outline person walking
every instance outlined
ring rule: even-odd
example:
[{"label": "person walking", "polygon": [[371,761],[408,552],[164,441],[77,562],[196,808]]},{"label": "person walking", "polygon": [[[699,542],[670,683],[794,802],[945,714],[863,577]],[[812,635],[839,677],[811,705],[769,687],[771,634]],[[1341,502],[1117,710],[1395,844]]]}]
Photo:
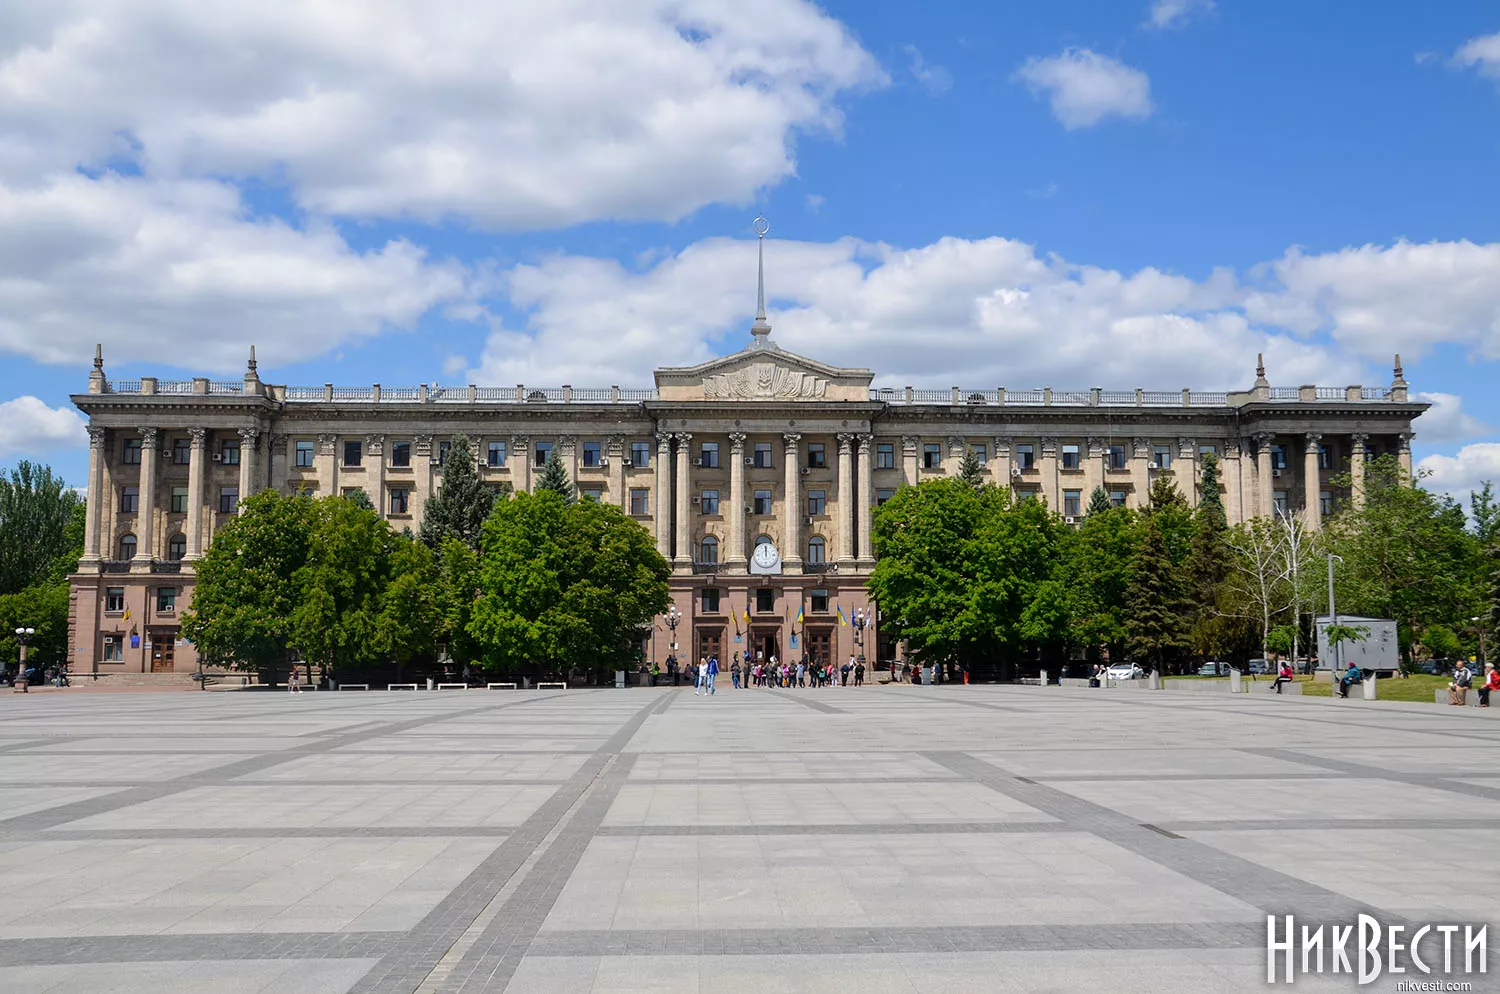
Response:
[{"label": "person walking", "polygon": [[855,671],[855,687],[863,686],[865,671],[865,666],[863,662],[856,662]]},{"label": "person walking", "polygon": [[716,654],[710,656],[706,668],[706,676],[708,693],[711,697],[715,692],[716,688],[716,678],[719,672],[719,664]]},{"label": "person walking", "polygon": [[1458,667],[1455,669],[1453,679],[1449,687],[1450,705],[1457,706],[1465,706],[1467,693],[1473,682],[1473,675],[1465,660],[1460,660]]},{"label": "person walking", "polygon": [[289,693],[300,693],[299,668],[298,664],[293,664],[290,669],[288,680],[288,689]]},{"label": "person walking", "polygon": [[1484,679],[1477,691],[1479,699],[1479,706],[1486,708],[1490,706],[1489,700],[1491,691],[1500,690],[1500,670],[1497,670],[1493,662],[1485,662],[1484,667]]},{"label": "person walking", "polygon": [[732,659],[731,670],[732,685],[733,689],[740,689],[741,672],[740,670],[739,655],[736,651]]}]

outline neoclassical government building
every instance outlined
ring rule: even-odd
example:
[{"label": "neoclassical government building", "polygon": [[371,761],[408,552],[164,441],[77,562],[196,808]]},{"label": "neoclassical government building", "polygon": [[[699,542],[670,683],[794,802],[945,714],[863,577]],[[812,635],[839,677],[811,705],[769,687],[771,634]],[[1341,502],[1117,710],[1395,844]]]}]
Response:
[{"label": "neoclassical government building", "polygon": [[192,599],[193,566],[247,494],[264,489],[320,495],[365,491],[392,526],[418,528],[452,436],[474,439],[481,478],[528,491],[551,453],[557,453],[585,496],[615,504],[650,531],[673,567],[676,630],[661,621],[642,644],[648,659],[664,660],[674,639],[681,655],[717,653],[726,665],[733,653],[844,659],[856,651],[879,663],[895,655],[864,592],[873,561],[871,511],[905,484],[956,472],[965,452],[972,451],[995,483],[1043,500],[1071,520],[1080,516],[1097,486],[1115,503],[1140,507],[1155,476],[1169,476],[1193,502],[1199,497],[1198,462],[1209,451],[1219,455],[1230,522],[1287,510],[1315,525],[1342,499],[1358,499],[1330,483],[1336,477],[1360,478],[1367,458],[1393,452],[1410,468],[1411,421],[1428,405],[1410,400],[1398,357],[1390,386],[1271,386],[1262,367],[1245,391],[873,387],[872,370],[831,366],[784,350],[772,341],[762,305],[745,350],[694,366],[657,369],[654,388],[494,386],[284,386],[261,381],[252,354],[243,380],[109,380],[97,352],[87,392],[72,399],[90,420],[86,554],[73,581],[71,640],[73,672],[179,672],[197,667],[195,650],[180,638],[178,616]]}]

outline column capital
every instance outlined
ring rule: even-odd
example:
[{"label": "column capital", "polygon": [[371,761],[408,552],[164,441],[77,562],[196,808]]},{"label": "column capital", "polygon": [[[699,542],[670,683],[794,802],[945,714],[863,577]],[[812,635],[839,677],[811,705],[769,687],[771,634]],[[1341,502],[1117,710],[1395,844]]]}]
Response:
[{"label": "column capital", "polygon": [[1059,442],[1058,437],[1049,436],[1040,438],[1040,442],[1043,456],[1056,456]]},{"label": "column capital", "polygon": [[672,437],[676,440],[679,446],[684,446],[691,442],[694,433],[684,431],[674,432]]},{"label": "column capital", "polygon": [[802,437],[801,433],[787,432],[782,434],[787,451],[792,451],[796,450]]},{"label": "column capital", "polygon": [[620,456],[623,452],[625,437],[619,434],[615,434],[607,437],[606,442],[606,450],[609,455],[614,456]]},{"label": "column capital", "polygon": [[141,437],[142,445],[142,449],[157,449],[160,432],[158,428],[154,427],[141,427],[137,429]]},{"label": "column capital", "polygon": [[338,436],[335,434],[325,433],[318,435],[319,455],[324,456],[331,456],[335,454]]},{"label": "column capital", "polygon": [[1305,436],[1305,446],[1304,450],[1305,454],[1316,455],[1319,451],[1322,433],[1307,433]]},{"label": "column capital", "polygon": [[1134,437],[1132,441],[1133,456],[1136,458],[1144,458],[1150,455],[1150,439],[1143,437]]},{"label": "column capital", "polygon": [[1241,456],[1242,445],[1240,441],[1235,439],[1226,439],[1224,443],[1224,459],[1237,459]]},{"label": "column capital", "polygon": [[1252,438],[1259,449],[1268,449],[1276,437],[1275,432],[1263,431],[1254,433]]},{"label": "column capital", "polygon": [[419,434],[415,436],[415,455],[419,457],[431,457],[432,453],[434,436],[431,434]]},{"label": "column capital", "polygon": [[1106,438],[1097,436],[1091,436],[1086,439],[1087,450],[1089,458],[1102,458],[1105,452]]},{"label": "column capital", "polygon": [[730,441],[731,452],[736,456],[741,456],[744,450],[744,445],[748,437],[746,433],[737,431],[729,433],[728,437]]},{"label": "column capital", "polygon": [[901,440],[904,452],[908,454],[915,454],[921,441],[921,436],[917,435],[902,435]]},{"label": "column capital", "polygon": [[1416,432],[1406,431],[1398,433],[1398,451],[1405,453],[1410,453],[1412,441],[1416,436]]},{"label": "column capital", "polygon": [[370,455],[382,455],[385,437],[385,434],[375,433],[365,435],[365,441],[366,453]]},{"label": "column capital", "polygon": [[958,457],[962,457],[967,447],[967,440],[964,436],[952,435],[945,436],[945,442],[950,456]]},{"label": "column capital", "polygon": [[1369,433],[1356,432],[1349,435],[1352,444],[1357,447],[1362,447],[1369,441]]},{"label": "column capital", "polygon": [[[90,447],[96,449],[103,448],[106,443],[107,437],[107,429],[102,426],[90,424],[85,427],[90,439]],[[201,433],[203,429],[194,429]]]},{"label": "column capital", "polygon": [[997,456],[1004,455],[1008,457],[1013,439],[1009,436],[995,436],[993,440],[995,448],[995,452]]},{"label": "column capital", "polygon": [[838,444],[840,454],[848,454],[852,452],[856,436],[852,433],[838,433],[836,437]]},{"label": "column capital", "polygon": [[201,449],[206,443],[207,429],[200,426],[193,426],[186,429],[189,436],[192,447]]},{"label": "column capital", "polygon": [[564,454],[570,455],[574,453],[576,449],[576,436],[572,435],[561,435],[557,437],[557,447],[560,452]]},{"label": "column capital", "polygon": [[260,431],[256,428],[250,427],[237,429],[237,433],[241,440],[242,446],[250,451],[255,451],[257,447]]},{"label": "column capital", "polygon": [[1178,447],[1178,454],[1179,458],[1186,459],[1193,458],[1197,453],[1197,441],[1195,437],[1180,437],[1177,439]]},{"label": "column capital", "polygon": [[867,453],[870,447],[873,443],[874,438],[872,434],[860,434],[857,436],[859,449],[861,453]]},{"label": "column capital", "polygon": [[666,430],[656,430],[655,437],[657,441],[659,450],[665,452],[669,450],[673,436],[673,432]]},{"label": "column capital", "polygon": [[271,435],[268,444],[268,448],[274,455],[287,456],[288,435],[284,433],[276,433]]}]

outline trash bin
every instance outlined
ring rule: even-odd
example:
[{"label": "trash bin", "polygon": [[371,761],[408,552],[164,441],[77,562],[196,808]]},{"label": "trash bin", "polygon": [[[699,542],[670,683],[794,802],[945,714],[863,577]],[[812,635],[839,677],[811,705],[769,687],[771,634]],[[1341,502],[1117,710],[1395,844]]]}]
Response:
[{"label": "trash bin", "polygon": [[427,690],[432,691],[435,687],[435,679],[432,677],[428,677],[426,681]]},{"label": "trash bin", "polygon": [[626,685],[626,671],[615,671],[615,684],[616,688],[624,689]]}]

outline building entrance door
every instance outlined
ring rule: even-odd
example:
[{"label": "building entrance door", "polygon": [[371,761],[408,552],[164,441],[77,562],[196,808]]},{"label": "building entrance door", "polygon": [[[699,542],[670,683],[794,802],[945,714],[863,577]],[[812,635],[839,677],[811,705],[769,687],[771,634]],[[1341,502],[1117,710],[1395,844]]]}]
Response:
[{"label": "building entrance door", "polygon": [[831,661],[832,629],[810,630],[806,636],[808,664],[815,666],[823,665]]},{"label": "building entrance door", "polygon": [[149,632],[151,646],[150,653],[151,657],[150,672],[172,672],[175,668],[174,660],[175,638],[175,632],[158,630]]},{"label": "building entrance door", "polygon": [[782,655],[779,646],[779,632],[775,629],[758,629],[752,635],[753,651],[757,653],[754,661],[768,664],[773,655],[781,661]]},{"label": "building entrance door", "polygon": [[713,657],[718,657],[722,668],[724,668],[724,661],[722,655],[723,628],[705,628],[698,630],[698,658],[707,659]]}]

